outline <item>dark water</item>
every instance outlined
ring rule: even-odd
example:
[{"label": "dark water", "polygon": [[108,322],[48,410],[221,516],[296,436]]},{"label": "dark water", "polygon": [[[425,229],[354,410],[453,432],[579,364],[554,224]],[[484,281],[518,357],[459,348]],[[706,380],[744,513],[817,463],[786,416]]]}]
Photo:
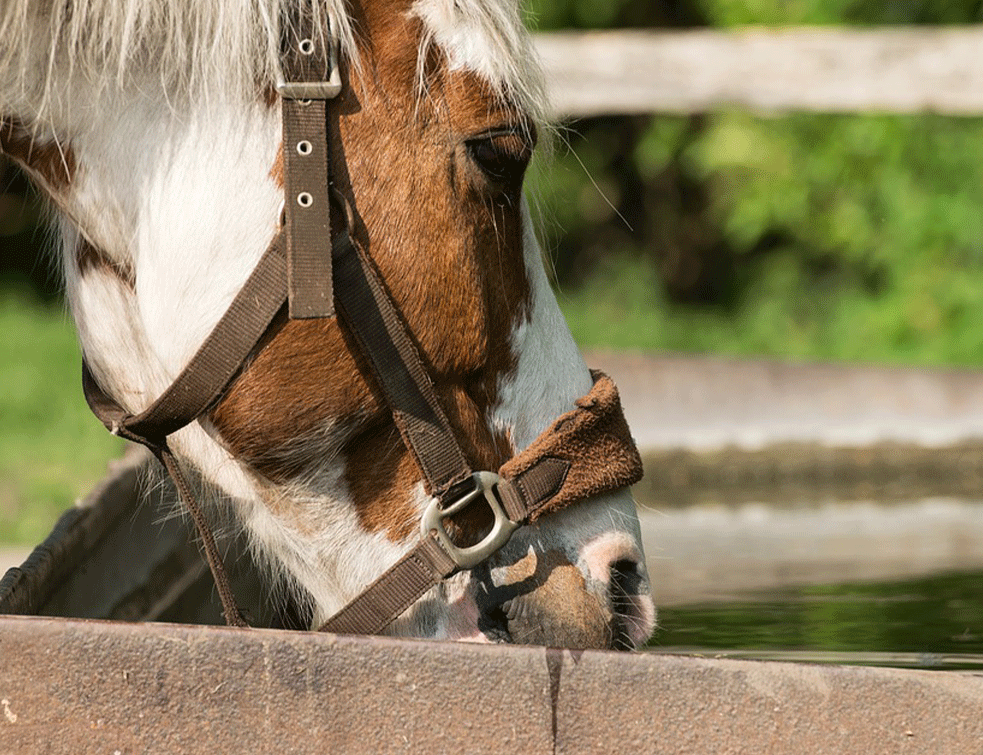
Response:
[{"label": "dark water", "polygon": [[945,575],[915,581],[817,586],[753,594],[739,601],[663,608],[659,613],[660,628],[650,645],[651,650],[689,652],[695,650],[706,655],[954,669],[983,669],[983,573]]}]

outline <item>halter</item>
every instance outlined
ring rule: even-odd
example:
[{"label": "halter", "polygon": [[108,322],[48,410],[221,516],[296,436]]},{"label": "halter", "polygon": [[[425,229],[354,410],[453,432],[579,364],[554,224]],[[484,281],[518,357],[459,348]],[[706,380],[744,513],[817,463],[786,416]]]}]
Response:
[{"label": "halter", "polygon": [[[352,634],[377,634],[433,587],[458,572],[475,567],[502,548],[517,528],[576,501],[629,486],[642,478],[641,462],[627,426],[614,383],[602,373],[592,372],[594,387],[525,449],[495,472],[473,470],[452,431],[413,340],[369,258],[353,238],[355,220],[348,201],[330,185],[327,125],[328,103],[342,91],[337,37],[332,26],[322,46],[312,20],[304,17],[284,42],[282,78],[276,83],[282,106],[285,200],[282,226],[231,305],[174,382],[142,413],[131,415],[99,386],[83,358],[83,389],[90,408],[112,433],[148,447],[166,467],[197,528],[229,625],[248,626],[238,607],[207,520],[167,442],[168,436],[199,418],[218,403],[284,308],[291,320],[337,316],[368,364],[405,444],[422,473],[425,489],[432,499],[421,519],[421,535],[418,544],[319,629]],[[485,504],[495,520],[489,532],[476,544],[461,547],[447,530],[446,521],[469,507]]]}]

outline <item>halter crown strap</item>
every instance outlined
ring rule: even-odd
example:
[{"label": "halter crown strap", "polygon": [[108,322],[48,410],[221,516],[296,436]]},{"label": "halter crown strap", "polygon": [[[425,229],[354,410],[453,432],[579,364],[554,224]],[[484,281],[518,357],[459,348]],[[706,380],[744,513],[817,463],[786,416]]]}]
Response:
[{"label": "halter crown strap", "polygon": [[330,159],[326,124],[327,102],[340,92],[341,86],[336,39],[332,30],[326,35],[320,33],[309,13],[303,13],[285,32],[283,51],[283,78],[276,83],[281,99],[286,228],[287,232],[289,308],[290,319],[309,319],[334,316],[331,242]]}]

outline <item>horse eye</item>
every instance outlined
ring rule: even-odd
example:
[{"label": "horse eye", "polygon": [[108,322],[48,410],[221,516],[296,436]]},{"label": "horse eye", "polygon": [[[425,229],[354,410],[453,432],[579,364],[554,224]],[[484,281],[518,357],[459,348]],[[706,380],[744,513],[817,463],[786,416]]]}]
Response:
[{"label": "horse eye", "polygon": [[519,186],[531,158],[532,150],[531,143],[520,134],[511,132],[495,133],[469,140],[467,146],[470,157],[495,187],[502,190]]}]

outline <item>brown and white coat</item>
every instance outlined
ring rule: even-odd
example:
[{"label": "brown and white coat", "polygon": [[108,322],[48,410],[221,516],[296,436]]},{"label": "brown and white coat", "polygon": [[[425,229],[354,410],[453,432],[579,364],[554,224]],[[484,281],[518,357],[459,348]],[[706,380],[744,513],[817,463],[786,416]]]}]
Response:
[{"label": "brown and white coat", "polygon": [[[276,231],[282,199],[280,116],[273,90],[285,0],[68,0],[8,0],[0,12],[0,149],[22,164],[55,205],[68,295],[86,357],[101,385],[132,412],[144,408],[169,385],[228,306]],[[544,108],[535,61],[514,0],[306,0],[315,15],[331,13],[339,24],[346,84],[329,123],[335,184],[354,204],[357,238],[373,260],[413,335],[458,439],[474,468],[496,469],[591,389],[591,377],[566,327],[548,282],[521,186]],[[427,495],[382,401],[335,321],[285,321],[208,417],[174,435],[172,447],[234,511],[259,554],[311,603],[315,625],[333,613],[412,545]],[[624,492],[576,505],[519,532],[489,566],[459,575],[426,597],[390,628],[395,633],[429,637],[596,646],[630,646],[646,639],[654,623],[633,501]]]}]

